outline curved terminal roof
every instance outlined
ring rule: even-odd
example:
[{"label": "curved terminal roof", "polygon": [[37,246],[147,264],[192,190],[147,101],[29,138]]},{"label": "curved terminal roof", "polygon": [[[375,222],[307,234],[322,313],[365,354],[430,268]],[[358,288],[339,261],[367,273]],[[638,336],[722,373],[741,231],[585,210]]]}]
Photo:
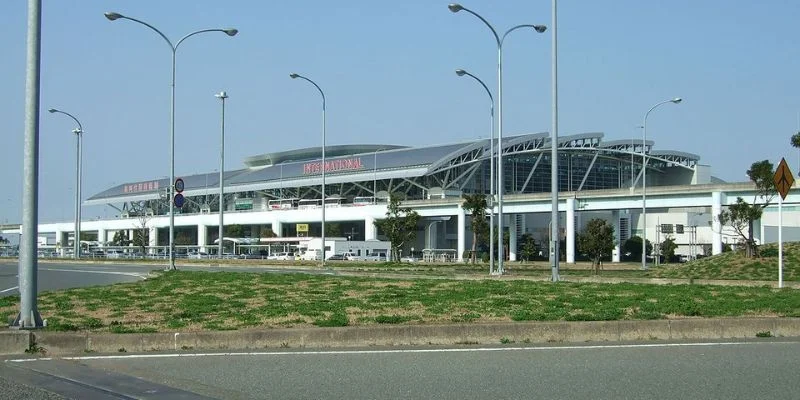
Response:
[{"label": "curved terminal roof", "polygon": [[[484,160],[489,157],[492,144],[488,138],[475,141],[412,148],[404,146],[363,144],[326,146],[326,183],[330,184],[425,176],[452,168]],[[258,155],[244,159],[247,168],[225,172],[226,192],[264,190],[285,187],[312,186],[321,183],[321,147],[308,148]],[[558,137],[559,148],[563,151],[581,152],[590,151],[612,157],[641,153],[641,140],[623,140],[603,141],[604,133],[592,132]],[[153,199],[166,195],[166,189],[171,184],[164,178],[117,185],[90,197],[83,204],[90,205]],[[502,151],[504,155],[550,152],[550,138],[547,132],[503,137]],[[676,151],[651,151],[654,142],[646,141],[646,151],[651,157],[651,165],[692,167],[700,160],[698,155]],[[184,194],[188,196],[218,193],[218,171],[182,177],[186,188]]]},{"label": "curved terminal roof", "polygon": [[[269,166],[291,161],[304,161],[313,160],[320,156],[322,150],[321,146],[305,148],[258,155],[249,157],[244,160],[244,164],[248,167]],[[391,149],[404,148],[408,146],[388,145],[382,145],[376,144],[372,145],[362,144],[357,144],[353,145],[341,145],[325,146],[326,158],[379,151]]]}]

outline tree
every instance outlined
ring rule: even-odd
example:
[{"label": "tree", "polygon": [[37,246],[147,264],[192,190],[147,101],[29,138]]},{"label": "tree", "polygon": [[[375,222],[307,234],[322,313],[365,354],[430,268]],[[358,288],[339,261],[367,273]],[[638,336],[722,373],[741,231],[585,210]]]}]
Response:
[{"label": "tree", "polygon": [[792,146],[796,148],[800,148],[800,132],[798,132],[791,136],[790,142]]},{"label": "tree", "polygon": [[134,232],[133,245],[139,247],[144,255],[147,246],[149,246],[149,230],[148,225],[153,213],[146,202],[140,201],[139,203],[135,202],[131,204],[131,214],[136,216],[137,222],[137,228]]},{"label": "tree", "polygon": [[[638,236],[631,236],[623,245],[623,254],[630,254],[628,259],[636,261],[637,260],[641,260],[642,252],[642,238]],[[646,251],[647,255],[652,254],[653,247],[650,241],[647,239],[646,246]]]},{"label": "tree", "polygon": [[115,234],[112,240],[112,244],[115,246],[128,246],[131,242],[132,241],[128,238],[127,233],[125,230],[120,230],[115,233]]},{"label": "tree", "polygon": [[270,228],[262,227],[260,230],[260,238],[270,238],[277,237],[276,233]]},{"label": "tree", "polygon": [[528,233],[526,233],[521,236],[520,241],[520,247],[519,251],[523,261],[530,261],[534,259],[538,254],[538,245],[532,235]]},{"label": "tree", "polygon": [[233,225],[224,226],[223,233],[226,237],[240,238],[244,236],[244,229],[243,229],[242,225],[235,224]]},{"label": "tree", "polygon": [[661,254],[664,258],[666,263],[668,263],[675,258],[675,252],[678,246],[675,242],[675,239],[668,235],[665,240],[661,244]]},{"label": "tree", "polygon": [[745,246],[746,256],[749,258],[757,256],[758,250],[754,238],[754,221],[760,219],[763,213],[763,209],[769,205],[776,195],[776,187],[773,178],[775,172],[772,163],[767,160],[763,160],[752,164],[747,173],[748,177],[755,184],[756,193],[751,204],[737,196],[737,201],[717,216],[721,224],[731,226]]},{"label": "tree", "polygon": [[478,245],[484,243],[488,236],[489,226],[486,219],[486,213],[487,203],[485,194],[463,194],[463,200],[462,207],[465,211],[470,213],[473,235],[471,255],[471,261],[474,265],[476,261],[476,249]]},{"label": "tree", "polygon": [[409,208],[400,207],[400,198],[395,194],[391,194],[387,207],[386,218],[381,220],[377,220],[373,223],[387,236],[391,244],[391,256],[393,261],[399,260],[400,249],[408,242],[416,239],[417,229],[417,224],[420,218],[419,214],[415,211]]},{"label": "tree", "polygon": [[582,232],[578,236],[578,247],[580,252],[587,255],[592,261],[592,265],[595,275],[599,274],[600,261],[601,257],[610,255],[614,247],[614,230],[613,226],[603,219],[595,218],[590,220]]},{"label": "tree", "polygon": [[329,237],[342,237],[342,233],[341,224],[339,223],[326,223],[325,226],[326,236]]}]

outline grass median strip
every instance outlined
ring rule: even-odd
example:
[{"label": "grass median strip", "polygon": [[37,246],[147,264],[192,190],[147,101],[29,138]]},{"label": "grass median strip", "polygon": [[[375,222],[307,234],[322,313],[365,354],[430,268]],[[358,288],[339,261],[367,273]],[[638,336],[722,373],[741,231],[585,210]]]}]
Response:
[{"label": "grass median strip", "polygon": [[[83,288],[44,293],[39,296],[39,311],[48,321],[48,329],[57,331],[156,332],[164,331],[229,330],[233,329],[394,324],[476,323],[505,321],[606,320],[630,320],[701,317],[769,316],[800,317],[800,291],[788,289],[779,290],[762,287],[734,287],[691,285],[666,285],[532,282],[524,280],[492,280],[394,279],[318,276],[302,274],[257,274],[251,273],[172,271],[145,281],[102,287]],[[18,312],[18,297],[1,297],[0,312],[11,317]]]}]

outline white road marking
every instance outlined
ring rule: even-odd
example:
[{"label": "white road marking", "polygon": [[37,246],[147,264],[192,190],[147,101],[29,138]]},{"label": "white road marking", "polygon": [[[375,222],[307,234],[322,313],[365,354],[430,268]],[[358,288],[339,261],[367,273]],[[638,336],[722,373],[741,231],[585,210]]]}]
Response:
[{"label": "white road marking", "polygon": [[[635,348],[699,347],[730,346],[742,346],[764,344],[788,344],[797,342],[705,342],[701,343],[672,343],[650,344],[637,344],[570,346],[524,347],[471,348],[420,349],[368,350],[340,350],[318,351],[231,352],[213,353],[148,354],[64,357],[58,358],[65,360],[109,360],[132,359],[147,359],[193,357],[247,356],[298,356],[321,355],[356,355],[379,354],[426,353],[458,353],[481,352],[514,351],[537,351],[570,350],[624,349]],[[6,361],[13,362],[47,361],[55,358],[37,358],[33,359],[12,359]]]},{"label": "white road marking", "polygon": [[86,273],[103,274],[120,275],[136,277],[141,279],[145,279],[147,278],[146,274],[129,272],[102,271],[89,270],[73,269],[44,268],[40,268],[40,270],[52,271],[61,272],[77,272]]},{"label": "white road marking", "polygon": [[17,286],[15,286],[13,287],[1,290],[0,289],[0,293],[3,293],[11,291],[20,288]]}]

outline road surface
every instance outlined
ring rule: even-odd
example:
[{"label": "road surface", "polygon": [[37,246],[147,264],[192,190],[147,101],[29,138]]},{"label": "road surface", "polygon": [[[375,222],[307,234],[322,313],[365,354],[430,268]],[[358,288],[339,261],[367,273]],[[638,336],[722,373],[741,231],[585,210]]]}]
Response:
[{"label": "road surface", "polygon": [[666,343],[639,343],[596,345],[569,345],[425,348],[375,348],[356,350],[333,350],[279,349],[257,353],[159,354],[100,356],[89,355],[71,359],[18,362],[7,361],[4,366],[19,374],[61,376],[66,391],[66,378],[81,384],[88,399],[96,390],[138,397],[129,390],[163,393],[166,398],[191,398],[192,394],[218,399],[259,399],[282,398],[313,399],[396,399],[400,398],[495,399],[748,399],[763,398],[788,399],[800,397],[800,385],[797,368],[800,363],[800,340],[779,338],[740,342]]}]

